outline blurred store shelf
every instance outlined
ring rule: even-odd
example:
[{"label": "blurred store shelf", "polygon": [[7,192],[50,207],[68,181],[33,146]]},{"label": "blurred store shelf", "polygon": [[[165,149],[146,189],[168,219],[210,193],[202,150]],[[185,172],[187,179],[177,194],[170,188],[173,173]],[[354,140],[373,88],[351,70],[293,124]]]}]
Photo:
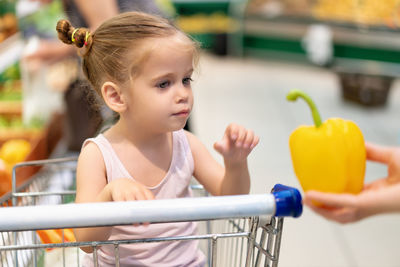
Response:
[{"label": "blurred store shelf", "polygon": [[2,72],[8,67],[15,63],[19,60],[22,53],[24,47],[24,43],[21,37],[20,33],[17,33],[12,36],[8,37],[7,39],[0,43],[0,73]]}]

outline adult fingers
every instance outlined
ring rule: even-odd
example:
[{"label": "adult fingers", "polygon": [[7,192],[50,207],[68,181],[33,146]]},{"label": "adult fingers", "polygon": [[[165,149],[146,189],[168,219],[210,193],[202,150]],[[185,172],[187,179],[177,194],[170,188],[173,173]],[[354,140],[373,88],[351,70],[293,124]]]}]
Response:
[{"label": "adult fingers", "polygon": [[351,207],[355,205],[355,199],[353,195],[347,194],[340,194],[326,193],[315,191],[308,191],[305,195],[305,203],[308,204],[315,206],[313,203],[319,203],[323,205],[323,206],[334,207]]},{"label": "adult fingers", "polygon": [[345,208],[329,209],[324,208],[315,206],[313,205],[307,205],[308,207],[316,213],[325,218],[329,220],[341,223],[348,223],[354,221],[355,221],[353,213],[349,212],[349,210]]},{"label": "adult fingers", "polygon": [[367,156],[367,159],[378,162],[383,163],[389,163],[390,160],[393,152],[393,149],[389,147],[386,147],[366,142],[365,144]]}]

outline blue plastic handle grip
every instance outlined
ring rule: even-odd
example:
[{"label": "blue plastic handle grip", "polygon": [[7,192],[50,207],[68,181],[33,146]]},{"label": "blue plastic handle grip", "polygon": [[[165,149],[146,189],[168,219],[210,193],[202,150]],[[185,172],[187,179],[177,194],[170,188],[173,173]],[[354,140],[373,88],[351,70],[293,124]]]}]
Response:
[{"label": "blue plastic handle grip", "polygon": [[302,201],[302,197],[299,191],[295,188],[287,186],[280,184],[276,184],[272,190],[272,194],[274,195],[276,204],[276,208],[275,217],[285,217],[289,216],[293,217],[297,217],[301,216],[303,209]]}]

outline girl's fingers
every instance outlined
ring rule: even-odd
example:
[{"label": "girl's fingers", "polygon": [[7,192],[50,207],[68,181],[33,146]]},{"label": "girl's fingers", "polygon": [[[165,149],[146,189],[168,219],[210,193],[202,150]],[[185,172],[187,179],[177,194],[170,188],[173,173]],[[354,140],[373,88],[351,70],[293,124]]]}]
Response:
[{"label": "girl's fingers", "polygon": [[145,187],[143,186],[138,186],[134,193],[134,199],[132,200],[153,200],[154,198],[154,196],[152,192]]},{"label": "girl's fingers", "polygon": [[235,143],[235,146],[238,147],[242,147],[244,144],[247,137],[247,130],[241,127],[240,127],[238,131],[238,137]]},{"label": "girl's fingers", "polygon": [[144,192],[146,200],[153,200],[155,199],[153,194],[150,190],[146,189]]},{"label": "girl's fingers", "polygon": [[224,155],[228,149],[229,145],[229,141],[228,141],[227,137],[223,136],[225,137],[220,141],[214,143],[214,149],[221,154]]},{"label": "girl's fingers", "polygon": [[255,138],[254,132],[251,130],[247,130],[246,135],[246,137],[244,141],[243,146],[246,148],[251,148],[253,144],[253,142]]},{"label": "girl's fingers", "polygon": [[239,135],[239,130],[236,124],[230,124],[227,128],[225,132],[225,137],[234,142],[238,139]]},{"label": "girl's fingers", "polygon": [[258,136],[254,136],[256,137],[254,138],[252,143],[250,147],[250,148],[254,148],[257,144],[258,146],[259,141],[259,137]]},{"label": "girl's fingers", "polygon": [[249,151],[257,145],[259,141],[259,139],[252,130],[248,130],[241,126],[231,123],[225,131],[224,137],[219,141],[214,144],[214,149],[222,155],[225,156],[239,151],[234,148],[243,149],[243,148],[249,150]]},{"label": "girl's fingers", "polygon": [[226,130],[225,135],[231,142],[231,143],[236,145],[237,146],[241,146],[244,142],[246,138],[246,134],[247,130],[241,126],[237,125],[232,123],[232,124],[229,125]]},{"label": "girl's fingers", "polygon": [[138,190],[133,197],[132,201],[133,200],[138,200],[138,201],[142,200],[146,200],[146,198],[145,194],[142,190]]}]

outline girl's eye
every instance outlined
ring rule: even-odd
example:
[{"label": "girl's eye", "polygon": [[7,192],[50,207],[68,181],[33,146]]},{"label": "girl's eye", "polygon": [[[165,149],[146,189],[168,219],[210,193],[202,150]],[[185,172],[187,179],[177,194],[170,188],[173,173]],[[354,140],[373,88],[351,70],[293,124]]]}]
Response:
[{"label": "girl's eye", "polygon": [[189,76],[188,78],[184,78],[182,81],[184,85],[191,85],[189,84],[193,81]]},{"label": "girl's eye", "polygon": [[160,83],[156,86],[163,89],[168,87],[170,84],[170,82],[169,81],[165,81]]}]

